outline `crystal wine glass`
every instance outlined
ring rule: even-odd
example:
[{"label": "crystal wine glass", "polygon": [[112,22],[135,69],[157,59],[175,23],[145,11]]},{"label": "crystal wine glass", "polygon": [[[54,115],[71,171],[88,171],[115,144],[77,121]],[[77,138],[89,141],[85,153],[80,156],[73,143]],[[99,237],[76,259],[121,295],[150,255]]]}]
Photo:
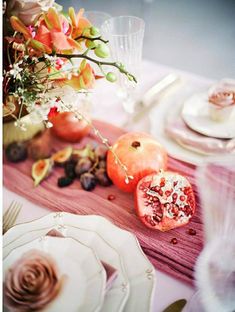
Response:
[{"label": "crystal wine glass", "polygon": [[91,23],[93,25],[99,28],[100,29],[104,22],[112,17],[111,15],[105,12],[99,11],[86,11],[85,10],[84,15]]},{"label": "crystal wine glass", "polygon": [[184,311],[188,312],[199,311],[199,304],[203,305],[203,311],[210,312],[216,311],[220,312],[235,311],[235,208],[235,159],[233,155],[228,155],[218,158],[214,158],[208,159],[204,165],[198,169],[197,178],[202,207],[205,235],[205,246],[197,261],[195,272],[195,276],[198,292],[187,305]]},{"label": "crystal wine glass", "polygon": [[[124,64],[127,70],[133,74],[138,78],[140,70],[142,57],[143,41],[144,36],[145,22],[141,18],[133,16],[119,16],[117,17],[113,17],[104,22],[101,28],[102,33],[109,41],[109,46],[111,50],[111,57],[119,62]],[[119,90],[118,95],[121,97],[125,111],[129,113],[134,113],[134,102],[135,104],[134,95],[135,83],[130,83],[126,76],[118,73],[118,78]]]}]

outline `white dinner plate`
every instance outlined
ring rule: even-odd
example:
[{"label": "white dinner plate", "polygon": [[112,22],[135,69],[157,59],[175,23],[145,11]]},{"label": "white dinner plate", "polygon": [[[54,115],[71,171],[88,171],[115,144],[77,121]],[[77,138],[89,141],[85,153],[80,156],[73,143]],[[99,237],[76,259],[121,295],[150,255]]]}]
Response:
[{"label": "white dinner plate", "polygon": [[180,92],[173,97],[172,96],[162,100],[151,112],[149,115],[150,125],[150,132],[156,139],[159,142],[166,148],[168,154],[172,157],[176,159],[184,161],[195,165],[199,165],[203,164],[205,160],[208,156],[206,155],[200,154],[189,149],[181,145],[167,135],[165,131],[165,127],[166,119],[169,114],[180,114],[182,107],[182,102],[185,97]]},{"label": "white dinner plate", "polygon": [[126,304],[124,310],[130,312],[134,311],[136,312],[151,311],[153,295],[155,286],[155,272],[154,268],[142,251],[135,236],[128,231],[122,230],[114,225],[105,218],[98,216],[80,216],[62,212],[63,213],[52,213],[42,218],[28,223],[20,224],[10,229],[4,236],[3,242],[5,247],[12,241],[29,231],[52,226],[56,229],[65,229],[62,234],[66,236],[66,227],[70,226],[76,228],[92,231],[98,234],[110,245],[116,250],[117,250],[122,260],[127,273],[127,277],[130,283],[130,294]]},{"label": "white dinner plate", "polygon": [[[3,258],[5,258],[11,251],[13,249],[20,245],[24,244],[31,241],[36,238],[46,235],[50,230],[55,229],[60,232],[64,236],[73,238],[91,248],[94,250],[100,260],[110,265],[115,268],[118,272],[117,277],[113,283],[111,289],[106,293],[102,308],[102,312],[108,312],[112,311],[117,312],[122,311],[128,298],[130,289],[129,283],[123,263],[121,257],[116,250],[101,237],[98,233],[84,229],[68,225],[63,225],[55,226],[54,221],[50,217],[50,221],[45,224],[47,225],[50,222],[50,226],[42,228],[31,224],[31,228],[37,228],[37,230],[31,230],[26,233],[19,236],[4,247],[3,252]],[[17,225],[14,230],[17,231]]]},{"label": "white dinner plate", "polygon": [[[37,250],[42,251],[50,255],[55,261],[61,276],[65,276],[65,282],[58,296],[47,306],[42,311],[52,312],[57,311],[65,312],[86,311],[100,311],[103,302],[106,282],[106,274],[104,269],[99,260],[92,249],[82,244],[71,238],[62,238],[46,236],[42,236],[25,244],[19,245],[6,256],[3,261],[4,280],[8,271],[16,261],[22,257],[27,252],[31,250]],[[85,300],[88,296],[91,300]]]},{"label": "white dinner plate", "polygon": [[195,94],[187,99],[184,104],[182,111],[182,117],[185,122],[190,128],[199,133],[207,136],[212,137],[224,139],[231,139],[235,137],[235,114],[232,114],[228,120],[218,122],[214,121],[210,118],[209,112],[208,93],[204,92],[205,93],[199,93]]}]

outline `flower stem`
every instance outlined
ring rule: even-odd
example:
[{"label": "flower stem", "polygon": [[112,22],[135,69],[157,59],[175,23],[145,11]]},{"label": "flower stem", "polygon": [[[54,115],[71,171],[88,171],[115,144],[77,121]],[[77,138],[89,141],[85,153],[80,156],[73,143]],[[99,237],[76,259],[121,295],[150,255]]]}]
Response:
[{"label": "flower stem", "polygon": [[81,36],[78,37],[73,40],[75,40],[86,39],[92,41],[98,40],[103,42],[103,43],[107,44],[109,41],[104,39],[100,36],[91,38],[92,37],[89,37],[81,35]]},{"label": "flower stem", "polygon": [[127,76],[129,80],[132,80],[137,83],[137,81],[134,75],[133,75],[126,70],[125,69],[121,63],[111,62],[100,61],[93,58],[87,55],[81,54],[74,54],[68,55],[64,54],[56,53],[57,58],[58,57],[70,59],[73,58],[82,58],[90,61],[98,65],[99,67],[103,65],[111,66],[116,67],[119,71]]}]

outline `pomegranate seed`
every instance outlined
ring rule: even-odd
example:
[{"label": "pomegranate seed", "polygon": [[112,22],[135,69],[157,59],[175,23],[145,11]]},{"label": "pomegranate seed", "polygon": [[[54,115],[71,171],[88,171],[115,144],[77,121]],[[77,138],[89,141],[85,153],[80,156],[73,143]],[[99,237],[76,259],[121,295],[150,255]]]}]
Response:
[{"label": "pomegranate seed", "polygon": [[160,185],[160,187],[164,187],[165,185],[165,179],[163,178],[161,178]]},{"label": "pomegranate seed", "polygon": [[159,199],[157,197],[153,197],[152,201],[153,199],[153,202],[159,202]]},{"label": "pomegranate seed", "polygon": [[168,198],[171,194],[171,191],[170,190],[166,190],[168,191],[165,191],[165,194]]},{"label": "pomegranate seed", "polygon": [[157,224],[152,220],[151,219],[150,223],[153,227]]},{"label": "pomegranate seed", "polygon": [[145,215],[144,217],[146,221],[147,222],[151,225],[154,226],[157,224],[155,223],[150,215]]},{"label": "pomegranate seed", "polygon": [[188,230],[188,234],[193,236],[196,235],[196,230],[191,228]]},{"label": "pomegranate seed", "polygon": [[163,191],[160,189],[158,192],[160,196],[163,196]]},{"label": "pomegranate seed", "polygon": [[178,181],[174,181],[173,186],[175,187],[178,183]]},{"label": "pomegranate seed", "polygon": [[151,191],[152,190],[156,192],[157,192],[161,189],[160,188],[158,185],[154,187],[151,187]]},{"label": "pomegranate seed", "polygon": [[173,199],[177,199],[178,196],[177,193],[173,193],[172,197]]},{"label": "pomegranate seed", "polygon": [[107,198],[110,202],[111,201],[117,198],[116,197],[116,196],[112,194],[111,194],[110,195],[109,194]]},{"label": "pomegranate seed", "polygon": [[171,210],[173,214],[177,214],[179,210],[178,206],[177,205],[173,205],[172,209]]},{"label": "pomegranate seed", "polygon": [[182,195],[178,198],[182,201],[186,200],[185,199],[185,196],[183,195]]},{"label": "pomegranate seed", "polygon": [[172,238],[170,242],[174,245],[176,245],[178,242],[177,238]]},{"label": "pomegranate seed", "polygon": [[186,216],[188,216],[192,213],[191,212],[190,206],[187,205],[183,208],[185,208],[184,213],[185,211]]},{"label": "pomegranate seed", "polygon": [[158,222],[160,222],[162,220],[163,214],[162,210],[160,208],[160,211],[159,209],[153,217],[153,221],[154,220]]}]

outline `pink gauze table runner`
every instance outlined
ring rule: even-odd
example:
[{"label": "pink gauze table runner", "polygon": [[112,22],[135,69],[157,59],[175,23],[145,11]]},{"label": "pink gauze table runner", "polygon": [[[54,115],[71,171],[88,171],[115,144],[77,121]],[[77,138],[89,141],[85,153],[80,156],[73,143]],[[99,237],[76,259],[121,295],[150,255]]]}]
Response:
[{"label": "pink gauze table runner", "polygon": [[[181,173],[189,179],[193,186],[196,195],[197,203],[197,207],[196,212],[188,225],[168,232],[163,233],[146,228],[139,220],[135,213],[133,195],[121,192],[113,185],[107,188],[98,186],[91,192],[87,192],[81,189],[80,183],[78,180],[68,187],[62,188],[57,188],[57,179],[64,174],[63,168],[56,167],[51,175],[36,188],[33,185],[33,181],[31,175],[32,160],[27,160],[18,164],[9,163],[5,161],[3,167],[3,173],[4,185],[10,190],[20,195],[37,204],[48,208],[53,211],[63,211],[78,214],[82,214],[87,215],[91,214],[100,215],[106,217],[118,226],[134,233],[137,237],[145,253],[156,268],[190,284],[193,284],[194,266],[203,244],[203,234],[200,205],[198,199],[194,176],[195,170],[195,166],[187,164],[169,157],[168,169],[174,171]],[[94,124],[112,144],[125,131],[110,124],[95,120]],[[57,151],[71,144],[53,138],[53,148]],[[97,141],[96,137],[92,133],[75,147],[82,147],[87,143]],[[197,231],[195,237],[188,234],[189,227]],[[111,202],[106,198],[111,194],[115,195],[115,199]],[[177,238],[178,243],[174,246],[171,242],[171,238]],[[128,245],[125,250],[128,252]]]}]

